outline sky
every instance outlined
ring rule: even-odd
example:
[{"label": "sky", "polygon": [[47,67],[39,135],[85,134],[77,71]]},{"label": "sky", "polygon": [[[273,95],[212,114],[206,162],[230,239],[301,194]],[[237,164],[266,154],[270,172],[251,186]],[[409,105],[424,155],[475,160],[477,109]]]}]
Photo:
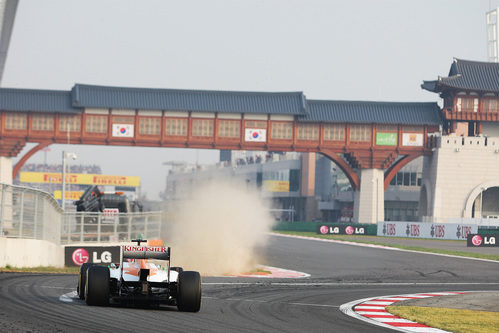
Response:
[{"label": "sky", "polygon": [[[302,91],[308,99],[389,101],[439,101],[438,95],[422,90],[419,85],[424,81],[447,75],[453,58],[487,61],[485,12],[499,5],[499,0],[219,0],[185,0],[181,1],[159,0],[20,0],[17,11],[2,83],[2,87],[70,90],[75,83],[132,87],[187,89],[260,91],[267,92]],[[141,176],[142,194],[151,199],[159,199],[159,192],[164,190],[168,168],[162,163],[172,161],[206,164],[216,163],[219,157],[218,150],[62,145],[52,145],[49,152],[35,154],[27,163],[61,163],[62,150],[75,152],[78,158],[70,163],[100,165],[104,174]],[[19,157],[34,145],[29,144]]]}]

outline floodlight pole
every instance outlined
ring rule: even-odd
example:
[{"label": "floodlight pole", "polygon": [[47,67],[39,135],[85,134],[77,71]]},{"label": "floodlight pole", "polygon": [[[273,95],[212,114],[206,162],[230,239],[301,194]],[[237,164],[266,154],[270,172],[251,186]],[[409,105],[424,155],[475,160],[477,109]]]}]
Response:
[{"label": "floodlight pole", "polygon": [[64,150],[62,153],[62,188],[61,195],[62,193],[61,201],[61,205],[64,212],[65,210],[65,194],[66,176],[66,153]]}]

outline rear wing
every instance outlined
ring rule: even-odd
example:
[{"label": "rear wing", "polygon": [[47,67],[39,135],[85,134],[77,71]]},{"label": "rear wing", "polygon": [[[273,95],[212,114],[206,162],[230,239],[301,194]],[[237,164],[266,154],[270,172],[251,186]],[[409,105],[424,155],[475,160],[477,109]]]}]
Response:
[{"label": "rear wing", "polygon": [[122,260],[125,259],[147,259],[170,260],[170,247],[158,246],[145,246],[129,245],[121,246],[121,256]]}]

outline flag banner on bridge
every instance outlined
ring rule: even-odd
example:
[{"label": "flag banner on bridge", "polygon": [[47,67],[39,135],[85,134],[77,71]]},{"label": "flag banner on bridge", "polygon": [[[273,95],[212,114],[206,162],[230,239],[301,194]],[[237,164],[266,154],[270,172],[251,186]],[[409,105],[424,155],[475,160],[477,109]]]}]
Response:
[{"label": "flag banner on bridge", "polygon": [[467,247],[499,247],[499,233],[495,233],[497,234],[469,234],[467,238]]},{"label": "flag banner on bridge", "polygon": [[123,137],[132,138],[134,135],[134,125],[132,124],[112,124],[112,136],[115,137]]},{"label": "flag banner on bridge", "polygon": [[114,262],[119,262],[120,258],[120,246],[65,246],[65,266],[80,266],[84,263],[108,264]]},{"label": "flag banner on bridge", "polygon": [[423,134],[417,133],[403,133],[402,136],[402,145],[405,146],[423,146]]},{"label": "flag banner on bridge", "polygon": [[252,129],[246,128],[245,131],[245,141],[250,142],[266,142],[266,130],[264,129]]},{"label": "flag banner on bridge", "polygon": [[376,134],[376,145],[395,146],[397,145],[397,133],[387,133],[379,132],[377,133]]},{"label": "flag banner on bridge", "polygon": [[353,235],[366,235],[367,233],[367,229],[363,226],[357,226],[353,224],[351,225],[346,224],[344,225],[333,225],[317,224],[317,234],[324,234],[322,235],[330,234]]},{"label": "flag banner on bridge", "polygon": [[379,222],[377,225],[377,235],[380,236],[397,237],[420,238],[439,239],[462,240],[466,240],[469,234],[477,233],[479,227],[475,224],[434,223],[424,222],[412,222],[394,221],[392,222]]}]

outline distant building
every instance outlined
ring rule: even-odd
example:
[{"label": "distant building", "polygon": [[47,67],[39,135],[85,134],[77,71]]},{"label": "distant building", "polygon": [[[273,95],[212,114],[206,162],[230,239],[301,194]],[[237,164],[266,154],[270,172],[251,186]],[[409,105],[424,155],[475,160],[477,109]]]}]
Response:
[{"label": "distant building", "polygon": [[[319,154],[307,153],[281,153],[234,151],[221,151],[219,164],[201,167],[185,164],[172,169],[167,178],[165,200],[169,202],[188,199],[199,184],[215,179],[239,179],[248,186],[259,190],[263,198],[272,200],[273,214],[277,220],[349,222],[353,219],[353,206],[354,194],[348,178],[330,159]],[[418,217],[419,191],[421,185],[422,157],[407,165],[395,176],[385,193],[385,219],[392,220],[416,221]]]}]

